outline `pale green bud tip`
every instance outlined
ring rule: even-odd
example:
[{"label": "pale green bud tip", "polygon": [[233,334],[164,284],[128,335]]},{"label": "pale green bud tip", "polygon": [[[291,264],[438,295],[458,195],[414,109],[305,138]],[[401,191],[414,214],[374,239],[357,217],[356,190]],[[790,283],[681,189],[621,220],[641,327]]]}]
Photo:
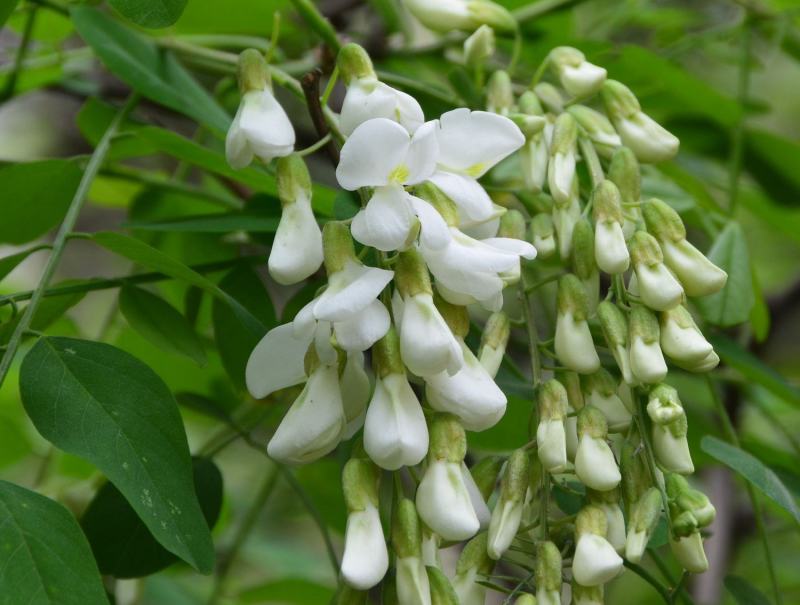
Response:
[{"label": "pale green bud tip", "polygon": [[628,342],[628,327],[626,319],[622,311],[615,304],[608,301],[603,301],[598,305],[597,312],[604,335],[610,346],[627,346]]},{"label": "pale green bud tip", "polygon": [[413,248],[399,253],[395,267],[395,284],[403,297],[407,297],[422,293],[429,294],[433,294],[429,273],[424,260],[419,252]]},{"label": "pale green bud tip", "polygon": [[601,410],[591,405],[587,405],[578,413],[577,422],[577,431],[579,436],[587,436],[592,438],[603,439],[607,438],[608,430],[607,421]]},{"label": "pale green bud tip", "polygon": [[605,180],[594,189],[592,196],[592,202],[593,214],[595,221],[613,221],[621,224],[623,220],[621,201],[621,196],[618,188],[611,180]]},{"label": "pale green bud tip", "polygon": [[473,34],[468,37],[464,44],[465,61],[467,65],[474,66],[480,65],[495,52],[495,38],[494,31],[490,26],[483,24]]},{"label": "pale green bud tip", "polygon": [[484,531],[478,534],[468,542],[462,551],[457,563],[456,570],[457,575],[464,574],[473,569],[478,570],[478,574],[489,574],[495,562],[489,557],[487,549],[488,543],[488,533]]},{"label": "pale green bud tip", "polygon": [[523,594],[517,598],[514,605],[537,605],[536,597],[530,594]]},{"label": "pale green bud tip", "polygon": [[500,223],[497,236],[521,240],[525,240],[526,227],[525,218],[523,214],[518,210],[512,209],[506,212],[500,219]]},{"label": "pale green bud tip", "polygon": [[328,276],[343,270],[348,260],[356,261],[354,245],[348,225],[340,221],[328,221],[323,228],[323,240],[324,262]]},{"label": "pale green bud tip", "polygon": [[434,460],[443,460],[448,462],[461,463],[466,453],[467,443],[464,429],[456,417],[450,414],[436,414],[429,428],[430,436],[430,446],[429,453]]},{"label": "pale green bud tip", "polygon": [[306,165],[302,157],[297,154],[292,154],[278,159],[276,164],[278,196],[283,207],[295,202],[299,199],[310,200],[312,193],[312,185],[310,175]]},{"label": "pale green bud tip", "polygon": [[422,554],[422,529],[415,505],[411,500],[404,498],[397,503],[392,528],[392,543],[398,558],[414,557],[421,558]]},{"label": "pale green bud tip", "polygon": [[553,236],[554,232],[554,227],[552,215],[548,213],[540,213],[535,215],[531,221],[531,233],[534,238],[547,238]]},{"label": "pale green bud tip", "polygon": [[349,512],[355,512],[364,510],[370,505],[377,507],[379,503],[378,494],[378,485],[380,477],[379,469],[370,460],[362,458],[353,458],[348,461],[343,469],[342,482],[345,501]]},{"label": "pale green bud tip", "polygon": [[562,558],[559,549],[553,542],[547,541],[541,541],[536,544],[535,550],[536,560],[534,574],[535,572],[535,582],[537,589],[542,589],[548,591],[560,591],[561,585]]},{"label": "pale green bud tip", "polygon": [[617,390],[617,382],[611,374],[606,370],[602,368],[593,374],[585,375],[581,377],[584,392],[588,394],[596,392],[605,397],[613,396]]},{"label": "pale green bud tip", "polygon": [[560,91],[553,85],[548,82],[540,82],[534,87],[534,92],[542,103],[555,113],[561,113],[564,108],[564,99],[562,96]]},{"label": "pale green bud tip", "polygon": [[426,570],[429,580],[431,596],[431,605],[459,605],[459,599],[448,579],[438,567],[428,566]]},{"label": "pale green bud tip", "polygon": [[548,61],[552,64],[558,66],[569,66],[576,67],[585,61],[585,55],[579,50],[573,47],[561,46],[552,49],[548,56]]},{"label": "pale green bud tip", "polygon": [[656,239],[648,233],[642,230],[637,230],[629,243],[629,250],[634,265],[639,265],[652,266],[663,262],[663,253]]},{"label": "pale green bud tip", "polygon": [[550,379],[541,385],[538,391],[537,395],[540,418],[543,420],[560,420],[566,417],[569,403],[567,390],[557,379]]},{"label": "pale green bud tip", "polygon": [[513,15],[506,9],[502,6],[493,2],[486,0],[469,0],[467,5],[470,15],[476,23],[488,25],[499,31],[514,31],[518,26],[517,22]]},{"label": "pale green bud tip", "polygon": [[666,311],[661,312],[660,316],[662,328],[668,323],[673,322],[683,329],[692,328],[697,328],[696,324],[691,314],[686,307],[682,305],[679,305]]},{"label": "pale green bud tip", "polygon": [[635,203],[639,201],[641,196],[641,177],[639,163],[633,151],[627,147],[621,147],[615,151],[612,157],[608,173],[608,179],[616,184],[620,192],[621,198],[624,203]]},{"label": "pale green bud tip", "polygon": [[504,462],[503,458],[499,456],[490,456],[483,459],[471,468],[470,472],[475,483],[484,499],[488,501],[490,496],[494,490],[500,471]]},{"label": "pale green bud tip", "polygon": [[633,511],[633,515],[631,519],[631,525],[635,531],[646,532],[649,536],[654,531],[662,510],[662,499],[659,490],[654,487],[650,487],[640,498]]},{"label": "pale green bud tip", "polygon": [[508,317],[504,312],[500,311],[492,314],[487,321],[484,330],[482,338],[482,345],[490,346],[494,349],[505,348],[510,335],[510,322]]},{"label": "pale green bud tip", "polygon": [[644,343],[651,344],[659,341],[660,337],[660,328],[658,320],[653,312],[643,305],[635,305],[631,307],[630,317],[630,339],[632,343],[637,338],[642,339]]},{"label": "pale green bud tip", "polygon": [[588,220],[582,218],[574,226],[572,242],[572,257],[573,271],[580,279],[585,280],[591,277],[596,271],[594,232],[592,227]]},{"label": "pale green bud tip", "polygon": [[520,111],[526,114],[534,116],[544,116],[544,110],[538,97],[533,91],[527,90],[517,99],[518,107]]},{"label": "pale green bud tip", "polygon": [[571,312],[576,321],[586,320],[589,310],[589,303],[586,291],[582,283],[578,277],[572,274],[566,274],[559,280],[558,289],[557,302],[558,308],[560,313]]},{"label": "pale green bud tip", "polygon": [[562,113],[555,121],[552,141],[550,150],[552,156],[558,153],[565,154],[574,152],[577,139],[578,129],[578,124],[574,117],[568,113]]},{"label": "pale green bud tip", "polygon": [[661,241],[672,241],[676,242],[686,238],[686,230],[682,220],[677,212],[665,202],[657,199],[649,199],[642,207],[642,211],[648,231]]},{"label": "pale green bud tip", "polygon": [[240,89],[243,94],[254,90],[263,90],[268,87],[269,77],[268,67],[264,57],[257,49],[245,49],[239,56],[237,74]]},{"label": "pale green bud tip", "polygon": [[337,63],[341,74],[346,84],[355,79],[376,77],[371,60],[365,49],[359,45],[354,43],[349,43],[342,47],[338,54]]},{"label": "pale green bud tip", "polygon": [[442,298],[437,292],[434,296],[435,305],[444,319],[448,326],[455,336],[465,338],[469,332],[470,322],[467,307],[450,303]]},{"label": "pale green bud tip", "polygon": [[517,449],[510,455],[501,483],[501,493],[500,498],[506,502],[521,502],[524,498],[528,487],[529,479],[529,455],[524,449]]},{"label": "pale green bud tip", "polygon": [[689,483],[683,476],[676,473],[668,473],[665,477],[665,485],[667,493],[670,499],[676,499],[681,493],[690,489]]},{"label": "pale green bud tip", "polygon": [[522,132],[527,140],[535,136],[539,135],[544,129],[547,123],[546,118],[536,115],[530,115],[523,113],[513,113],[508,116],[517,126]]},{"label": "pale green bud tip", "polygon": [[604,594],[603,585],[593,586],[589,587],[580,585],[573,580],[572,589],[572,602],[575,603],[600,604],[604,603]]},{"label": "pale green bud tip", "polygon": [[579,374],[572,371],[557,371],[556,378],[566,389],[569,404],[573,410],[578,411],[584,407],[584,399]]},{"label": "pale green bud tip", "polygon": [[487,105],[491,112],[506,113],[514,105],[514,100],[511,79],[508,73],[502,70],[498,70],[493,73],[489,80],[487,90]]},{"label": "pale green bud tip", "polygon": [[649,396],[650,401],[656,400],[664,404],[670,404],[682,406],[677,390],[669,385],[662,383],[651,390]]},{"label": "pale green bud tip", "polygon": [[575,524],[575,532],[576,538],[588,533],[598,535],[602,537],[606,536],[608,527],[607,520],[605,513],[600,507],[593,505],[586,505],[578,512]]},{"label": "pale green bud tip", "polygon": [[601,90],[602,99],[607,113],[614,118],[629,118],[642,110],[638,100],[631,90],[623,84],[614,80],[606,80]]},{"label": "pale green bud tip", "polygon": [[452,200],[430,181],[427,181],[414,187],[414,194],[430,203],[439,213],[449,226],[458,226],[459,222],[458,212],[456,204]]},{"label": "pale green bud tip", "polygon": [[382,378],[391,374],[396,374],[405,375],[405,368],[400,353],[400,339],[394,326],[391,326],[387,332],[372,348],[372,360],[373,366],[378,377]]},{"label": "pale green bud tip", "polygon": [[605,115],[591,108],[584,105],[574,105],[569,107],[567,111],[573,116],[578,123],[590,136],[603,134],[610,135],[616,135],[616,131],[611,123]]}]

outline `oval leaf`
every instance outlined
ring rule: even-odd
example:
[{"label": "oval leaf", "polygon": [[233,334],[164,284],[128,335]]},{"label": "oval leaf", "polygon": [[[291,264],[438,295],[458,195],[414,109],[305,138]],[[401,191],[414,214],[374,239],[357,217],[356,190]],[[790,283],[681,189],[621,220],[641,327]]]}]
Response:
[{"label": "oval leaf", "polygon": [[791,494],[776,474],[752,455],[736,447],[710,436],[704,436],[701,442],[701,446],[704,451],[739,474],[761,491],[769,498],[792,515],[796,521],[800,524],[800,511]]},{"label": "oval leaf", "polygon": [[22,603],[65,605],[108,605],[99,572],[86,539],[72,515],[61,505],[41,495],[8,482],[0,481],[0,605],[16,605]]},{"label": "oval leaf", "polygon": [[120,310],[130,325],[138,332],[157,346],[189,357],[200,365],[206,364],[206,357],[201,340],[183,315],[161,298],[144,289],[133,286],[125,286],[120,291],[119,298]]},{"label": "oval leaf", "polygon": [[[81,523],[101,572],[119,578],[141,577],[155,573],[174,563],[178,559],[158,543],[119,490],[110,481],[101,487],[89,505],[82,518]],[[211,460],[199,458],[193,460],[194,484],[203,514],[211,529],[219,518],[223,495],[223,481],[219,470]]]},{"label": "oval leaf", "polygon": [[20,392],[24,407],[39,432],[56,446],[89,461],[99,468],[122,493],[159,542],[166,548],[204,573],[211,572],[214,562],[214,552],[210,534],[195,494],[188,446],[177,404],[163,381],[147,366],[131,355],[110,345],[77,339],[45,337],[41,339],[25,357],[20,372]]},{"label": "oval leaf", "polygon": [[140,26],[150,28],[162,28],[174,24],[179,18],[187,4],[187,0],[110,0],[110,4],[125,17]]}]

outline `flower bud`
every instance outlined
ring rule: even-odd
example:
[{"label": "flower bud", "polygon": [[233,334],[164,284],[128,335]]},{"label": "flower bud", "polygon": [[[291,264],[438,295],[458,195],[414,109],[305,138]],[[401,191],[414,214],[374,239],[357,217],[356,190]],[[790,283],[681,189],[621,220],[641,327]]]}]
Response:
[{"label": "flower bud", "polygon": [[503,360],[510,335],[510,323],[507,315],[502,312],[495,312],[489,318],[484,329],[478,356],[481,364],[486,370],[491,377],[495,377]]},{"label": "flower bud", "polygon": [[426,569],[430,583],[431,597],[431,605],[461,605],[458,596],[455,592],[450,582],[441,570],[433,566],[428,566]]},{"label": "flower bud", "polygon": [[501,482],[499,498],[492,513],[488,531],[487,552],[491,558],[498,560],[510,546],[519,529],[522,516],[524,500],[528,488],[529,476],[529,459],[526,450],[518,449],[513,452],[509,458]]},{"label": "flower bud", "polygon": [[630,354],[628,346],[628,338],[629,328],[624,314],[616,305],[608,301],[603,301],[598,305],[597,312],[604,337],[622,375],[623,380],[627,383],[633,383],[633,377],[630,367]]},{"label": "flower bud", "polygon": [[405,5],[412,14],[424,25],[433,31],[442,32],[448,32],[453,30],[472,31],[484,23],[501,32],[513,31],[517,27],[515,18],[503,7],[488,0],[454,0],[446,2],[431,3],[426,0],[406,0]]},{"label": "flower bud", "polygon": [[621,202],[624,207],[624,217],[623,229],[626,239],[630,238],[638,227],[642,220],[641,210],[639,206],[641,195],[641,176],[639,164],[634,153],[627,147],[621,147],[613,153],[608,171],[607,178],[615,184],[620,192]]},{"label": "flower bud", "polygon": [[623,561],[605,537],[607,532],[607,522],[605,514],[600,508],[589,504],[579,511],[576,521],[576,545],[572,568],[575,581],[580,585],[590,587],[605,584],[621,572],[623,565]]},{"label": "flower bud", "polygon": [[237,75],[240,91],[244,94],[253,91],[260,91],[270,86],[270,74],[268,66],[264,56],[258,50],[250,48],[245,50],[239,55],[237,67]]},{"label": "flower bud", "polygon": [[507,116],[514,104],[514,98],[511,80],[507,72],[503,70],[497,70],[490,77],[487,86],[487,111]]},{"label": "flower bud", "polygon": [[593,216],[595,223],[595,248],[594,252],[597,263],[601,270],[612,275],[623,273],[629,268],[630,258],[622,227],[623,219],[620,194],[613,182],[606,180],[595,188],[592,197]]},{"label": "flower bud", "polygon": [[562,569],[562,558],[559,549],[553,542],[547,541],[537,542],[535,549],[535,563],[534,574],[536,589],[536,596],[535,605],[560,605],[561,601]]},{"label": "flower bud", "polygon": [[587,61],[583,53],[577,49],[570,47],[559,47],[552,49],[547,59],[555,71],[563,88],[574,97],[584,97],[592,94],[599,90],[606,78],[606,70]]},{"label": "flower bud", "polygon": [[630,425],[632,420],[631,411],[627,409],[625,405],[617,393],[617,382],[607,370],[601,368],[598,372],[582,377],[582,386],[585,396],[586,403],[595,407],[601,411],[606,418],[609,432],[625,432]]},{"label": "flower bud", "polygon": [[528,594],[522,594],[515,600],[514,605],[537,605],[537,598],[532,595]]},{"label": "flower bud", "polygon": [[672,309],[661,313],[660,322],[661,329],[660,334],[661,349],[669,357],[677,361],[690,364],[701,362],[713,351],[713,347],[705,338],[696,325],[689,311],[684,306],[680,305]]},{"label": "flower bud", "polygon": [[567,463],[567,455],[565,429],[565,423],[568,405],[567,391],[559,381],[552,379],[542,384],[538,391],[537,396],[539,415],[539,423],[537,429],[537,453],[544,469],[552,473],[563,471]]},{"label": "flower bud", "polygon": [[666,471],[682,474],[690,474],[695,471],[687,441],[688,425],[685,413],[675,390],[667,385],[660,385],[651,391],[647,410],[653,424],[653,444],[656,458],[660,466]]},{"label": "flower bud", "polygon": [[422,530],[415,506],[411,500],[402,499],[396,504],[392,530],[392,543],[397,556],[396,565],[396,592],[399,605],[430,605],[431,601],[428,577],[422,557]]},{"label": "flower bud", "polygon": [[588,298],[582,282],[574,275],[568,274],[560,279],[558,290],[558,311],[555,335],[555,351],[558,358],[566,367],[579,373],[591,373],[599,369],[600,363],[587,321],[589,310]]},{"label": "flower bud", "polygon": [[679,140],[642,111],[638,100],[628,88],[619,82],[612,80],[607,80],[603,85],[601,94],[606,111],[620,136],[624,145],[632,149],[639,161],[649,163],[655,163],[670,159],[676,155],[679,147]]},{"label": "flower bud", "polygon": [[[691,487],[683,476],[673,473],[666,475],[666,489],[670,501],[671,513],[674,517],[686,515],[690,518],[690,526],[692,530],[709,526],[714,521],[716,510],[704,493]],[[685,536],[692,532],[674,531],[678,536]]]},{"label": "flower bud", "polygon": [[484,605],[486,596],[486,587],[476,582],[492,572],[495,563],[489,556],[487,548],[488,537],[485,531],[470,540],[461,552],[456,568],[456,574],[453,580],[453,587],[459,599],[460,605]]},{"label": "flower bud", "polygon": [[615,149],[620,147],[621,141],[612,124],[605,115],[593,109],[583,105],[572,105],[568,109],[580,126],[586,133],[593,146],[602,157],[609,158],[611,157]]},{"label": "flower bud", "polygon": [[351,459],[345,466],[343,473],[343,490],[348,512],[345,540],[345,546],[341,569],[342,575],[347,584],[359,590],[368,590],[380,582],[388,569],[388,553],[378,510],[378,492],[379,470],[370,462],[363,459]]},{"label": "flower bud", "polygon": [[580,204],[577,195],[577,185],[574,186],[575,191],[574,194],[565,204],[555,203],[552,209],[552,218],[558,242],[559,253],[562,260],[568,259],[572,252],[573,233],[575,226],[581,218],[581,213]]},{"label": "flower bud", "polygon": [[657,488],[651,487],[641,496],[632,509],[625,546],[625,558],[635,563],[639,562],[656,527],[661,513],[662,505],[661,494]]},{"label": "flower bud", "polygon": [[495,53],[495,38],[494,31],[489,25],[482,25],[464,41],[464,60],[467,65],[474,68],[482,65]]},{"label": "flower bud", "polygon": [[474,535],[479,529],[480,525],[462,474],[461,466],[466,450],[466,436],[463,428],[454,416],[447,414],[439,414],[434,419],[430,427],[430,439],[429,462],[417,490],[416,503],[420,518],[434,531],[446,540],[464,540]]},{"label": "flower bud", "polygon": [[663,263],[663,254],[657,241],[652,235],[640,230],[634,233],[629,245],[629,249],[637,282],[639,293],[645,305],[655,310],[664,311],[672,308],[680,304],[683,294],[683,289],[681,285]]},{"label": "flower bud", "polygon": [[540,213],[531,218],[530,227],[531,240],[538,253],[539,258],[544,259],[551,257],[555,253],[556,247],[555,234],[552,215],[544,213]]},{"label": "flower bud", "polygon": [[622,510],[619,505],[620,494],[619,489],[615,489],[603,492],[592,490],[587,491],[588,502],[601,509],[606,516],[607,526],[607,540],[614,548],[618,553],[622,553],[625,547],[626,537],[625,521]]},{"label": "flower bud", "polygon": [[537,97],[547,110],[557,115],[565,111],[565,100],[560,90],[552,84],[548,82],[539,82],[533,90]]},{"label": "flower bud", "polygon": [[376,78],[376,76],[371,59],[365,49],[356,43],[347,43],[340,50],[337,57],[337,65],[341,76],[345,84],[350,84],[351,81],[366,78]]},{"label": "flower bud", "polygon": [[643,494],[648,490],[651,485],[650,473],[643,456],[644,447],[642,443],[637,443],[638,435],[632,435],[623,444],[620,451],[620,462],[622,497],[625,504],[627,518],[631,518],[634,510]]},{"label": "flower bud", "polygon": [[660,382],[666,377],[668,369],[660,347],[660,330],[658,321],[652,311],[641,305],[633,305],[629,317],[630,360],[632,373],[635,379],[646,384],[654,384]]},{"label": "flower bud", "polygon": [[695,532],[687,537],[680,538],[677,540],[670,539],[670,545],[673,555],[684,569],[689,572],[698,574],[707,571],[709,565],[704,550],[702,537],[699,532]]},{"label": "flower bud", "polygon": [[577,130],[577,123],[570,113],[562,113],[556,120],[554,127],[552,142],[550,146],[550,158],[548,166],[548,182],[550,193],[557,203],[566,203],[570,198],[575,177]]},{"label": "flower bud", "polygon": [[557,372],[556,378],[566,389],[568,401],[568,415],[564,422],[567,458],[571,461],[574,461],[578,449],[577,418],[576,412],[580,411],[584,406],[584,400],[580,382],[580,377],[576,372],[567,371],[565,372]]},{"label": "flower bud", "polygon": [[583,586],[573,581],[572,588],[572,605],[605,605],[603,585],[589,587]]},{"label": "flower bud", "polygon": [[614,455],[606,441],[607,433],[607,422],[602,412],[590,405],[586,405],[579,413],[577,425],[579,444],[575,459],[575,472],[578,477],[587,487],[600,491],[607,491],[613,489],[620,483],[621,477]]},{"label": "flower bud", "polygon": [[589,307],[589,314],[593,314],[598,304],[599,290],[599,275],[595,258],[595,247],[594,234],[590,223],[585,219],[579,219],[575,225],[573,233],[572,250],[572,264],[573,272],[581,281],[587,294]]}]

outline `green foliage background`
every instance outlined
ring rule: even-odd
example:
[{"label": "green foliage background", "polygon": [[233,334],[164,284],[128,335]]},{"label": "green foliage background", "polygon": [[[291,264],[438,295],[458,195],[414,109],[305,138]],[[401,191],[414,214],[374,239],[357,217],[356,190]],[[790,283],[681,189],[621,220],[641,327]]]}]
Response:
[{"label": "green foliage background", "polygon": [[[0,343],[7,346],[43,267],[52,233],[62,221],[96,146],[108,145],[107,156],[90,188],[77,228],[83,235],[69,238],[59,270],[23,338],[21,349],[0,392],[0,478],[43,494],[51,501],[0,481],[0,514],[15,518],[24,534],[30,516],[10,512],[28,499],[42,521],[29,531],[61,526],[76,578],[108,573],[106,587],[129,593],[141,604],[252,603],[318,604],[328,602],[336,585],[328,548],[339,550],[346,516],[338,479],[347,451],[296,470],[279,469],[265,457],[265,444],[295,392],[254,403],[243,389],[243,364],[263,331],[291,318],[320,285],[317,281],[287,292],[264,279],[265,253],[279,216],[274,177],[264,166],[234,172],[225,163],[222,138],[239,99],[234,80],[235,53],[246,46],[268,47],[275,10],[281,15],[277,85],[303,148],[317,139],[296,79],[317,65],[330,68],[330,55],[290,0],[111,0],[107,2],[0,1],[0,162],[0,293]],[[800,7],[791,0],[614,1],[504,0],[524,18],[519,78],[529,79],[552,46],[574,45],[637,93],[644,110],[682,139],[678,158],[645,172],[645,197],[656,195],[679,209],[696,243],[730,274],[728,287],[699,306],[724,365],[715,379],[747,456],[714,439],[727,440],[705,378],[680,373],[673,379],[688,410],[692,450],[705,488],[718,508],[725,561],[695,590],[726,603],[761,603],[771,591],[766,565],[742,475],[758,488],[784,603],[800,603],[798,511],[800,438],[800,346]],[[341,3],[317,2],[338,30],[368,47],[384,80],[417,96],[429,119],[454,106],[473,103],[481,97],[462,70],[435,50],[395,50],[404,30],[395,0]],[[528,386],[509,373],[500,382],[511,395],[508,415],[495,429],[469,437],[474,455],[509,451],[527,441]],[[333,173],[323,153],[309,157],[315,181],[314,207],[320,216],[350,217],[354,199],[335,191]],[[71,373],[86,406],[82,418],[60,416],[46,371]],[[608,603],[659,603],[662,599],[639,576],[629,573],[608,588]],[[148,462],[128,481],[116,440],[120,430],[135,450],[162,451],[147,488]],[[166,517],[180,504],[186,526],[176,537],[146,515],[151,496]],[[98,603],[99,583],[69,595],[70,581],[53,603]],[[116,125],[114,119],[132,89],[142,97],[135,110]],[[124,423],[113,420],[122,390],[136,411]],[[64,504],[79,520],[95,549],[96,564],[74,523],[54,501]],[[206,576],[214,564],[203,517],[212,523],[217,573]],[[162,431],[155,435],[136,420],[157,418]],[[650,573],[678,576],[665,556],[667,570],[648,563]],[[21,597],[0,589],[0,603],[22,603]],[[190,497],[191,451],[199,503]],[[0,574],[0,587],[13,587],[14,578]],[[130,545],[121,560],[113,560],[121,543]],[[501,40],[500,57],[511,50],[511,40]],[[43,569],[59,567],[42,554]],[[103,139],[111,123],[118,135]]]}]

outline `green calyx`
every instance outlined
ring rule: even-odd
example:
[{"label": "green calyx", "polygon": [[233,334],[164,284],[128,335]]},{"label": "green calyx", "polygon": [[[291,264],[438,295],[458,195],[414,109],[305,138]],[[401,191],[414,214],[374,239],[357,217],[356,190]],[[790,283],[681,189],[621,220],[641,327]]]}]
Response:
[{"label": "green calyx", "polygon": [[473,20],[478,24],[483,24],[491,26],[495,30],[503,32],[511,32],[516,30],[518,26],[517,22],[513,15],[506,9],[502,6],[488,0],[468,0],[467,4],[467,8]]},{"label": "green calyx", "polygon": [[372,349],[372,363],[376,374],[380,379],[392,374],[405,375],[405,368],[400,353],[400,339],[394,326],[390,326],[389,330],[380,340],[376,342]]},{"label": "green calyx", "polygon": [[338,272],[344,269],[348,261],[358,262],[355,252],[354,244],[349,227],[346,223],[339,221],[328,221],[323,228],[323,242],[324,262],[327,273],[329,277],[333,274]]},{"label": "green calyx", "polygon": [[525,114],[526,113],[513,113],[508,116],[517,126],[522,132],[526,139],[529,140],[541,134],[547,123],[547,119],[541,116]]},{"label": "green calyx", "polygon": [[641,230],[637,230],[632,237],[628,245],[633,265],[644,265],[650,267],[659,264],[663,262],[663,253],[657,240],[651,235],[645,231]]},{"label": "green calyx", "polygon": [[613,303],[609,301],[602,301],[597,308],[597,312],[601,327],[605,338],[610,347],[627,346],[628,342],[628,323],[622,310]]},{"label": "green calyx", "polygon": [[578,67],[585,61],[585,57],[584,53],[574,47],[560,46],[552,49],[547,58],[548,63],[558,68],[567,66],[572,67]]},{"label": "green calyx", "polygon": [[528,489],[529,479],[529,456],[527,451],[523,449],[517,449],[510,455],[501,481],[500,498],[502,502],[522,502]]},{"label": "green calyx", "polygon": [[679,305],[667,311],[660,312],[660,321],[662,328],[670,322],[673,322],[683,329],[697,328],[696,324],[691,314],[686,307],[682,305]]},{"label": "green calyx", "polygon": [[617,186],[610,180],[603,180],[594,190],[592,194],[592,207],[594,220],[597,222],[616,222],[621,224],[623,221],[623,217],[620,192]]},{"label": "green calyx", "polygon": [[465,338],[469,332],[470,324],[469,315],[466,307],[450,303],[443,298],[438,293],[434,293],[434,303],[453,334],[458,337]]},{"label": "green calyx", "polygon": [[487,551],[488,537],[488,533],[484,531],[478,534],[468,542],[462,551],[456,566],[456,574],[459,575],[465,574],[471,570],[476,569],[479,575],[486,575],[490,574],[496,562],[490,558]]},{"label": "green calyx", "polygon": [[644,493],[633,508],[632,515],[630,522],[632,528],[638,532],[644,532],[649,536],[654,531],[661,513],[662,505],[662,499],[659,490],[655,487],[650,487]]},{"label": "green calyx", "polygon": [[601,90],[601,96],[607,114],[614,119],[623,119],[630,118],[641,111],[641,107],[637,98],[629,88],[620,82],[613,80],[606,80]]},{"label": "green calyx", "polygon": [[432,460],[440,460],[453,463],[461,463],[466,455],[467,444],[465,431],[463,427],[453,414],[436,414],[429,426],[430,441],[429,454]]},{"label": "green calyx", "polygon": [[533,91],[527,90],[519,98],[517,103],[520,111],[525,114],[533,116],[544,116],[544,111],[538,97],[536,95]]},{"label": "green calyx", "polygon": [[567,417],[569,403],[568,394],[566,388],[557,379],[550,379],[542,384],[537,391],[537,399],[540,421],[558,420],[562,420]]},{"label": "green calyx", "polygon": [[419,252],[414,247],[399,253],[394,267],[395,273],[395,283],[400,293],[404,298],[416,295],[421,293],[428,294],[433,294],[430,278],[426,263]]},{"label": "green calyx", "polygon": [[524,215],[519,210],[513,209],[509,209],[500,219],[497,236],[521,240],[525,241],[526,229],[526,224]]},{"label": "green calyx", "polygon": [[608,526],[607,519],[604,511],[599,507],[595,505],[586,505],[578,512],[575,523],[575,533],[577,539],[582,535],[587,534],[593,534],[606,537]]},{"label": "green calyx", "polygon": [[557,371],[556,378],[566,389],[569,405],[573,410],[578,411],[584,407],[584,398],[579,374],[572,371]]},{"label": "green calyx", "polygon": [[365,510],[369,505],[377,507],[379,503],[378,492],[378,486],[380,478],[380,471],[377,466],[368,459],[360,458],[348,460],[343,470],[342,481],[345,502],[349,513]]},{"label": "green calyx", "polygon": [[438,567],[428,566],[426,569],[430,586],[431,600],[431,605],[459,605],[459,599],[449,580]]},{"label": "green calyx", "polygon": [[276,163],[277,186],[278,194],[282,207],[295,203],[298,199],[311,200],[312,186],[310,175],[304,160],[295,153],[278,159]]},{"label": "green calyx", "polygon": [[658,320],[655,315],[650,309],[643,305],[632,305],[629,317],[629,327],[630,341],[633,342],[636,338],[640,338],[645,344],[651,344],[659,342],[660,336],[660,326]]},{"label": "green calyx", "polygon": [[634,153],[630,148],[624,147],[620,147],[613,153],[608,173],[607,178],[617,185],[623,203],[628,204],[639,203],[641,196],[641,176],[639,163]]},{"label": "green calyx", "polygon": [[396,553],[399,558],[422,557],[422,528],[414,502],[404,497],[395,506],[392,527],[392,544]]},{"label": "green calyx", "polygon": [[642,496],[651,486],[650,476],[644,456],[643,445],[632,439],[628,439],[623,445],[620,451],[620,460],[619,465],[622,479],[621,484],[622,494],[629,518],[631,517],[633,510]]},{"label": "green calyx", "polygon": [[341,75],[345,83],[348,84],[353,80],[364,78],[376,78],[372,62],[367,52],[359,45],[354,43],[350,43],[343,46],[339,52],[337,59],[337,63]]},{"label": "green calyx", "polygon": [[593,392],[597,392],[604,397],[610,397],[616,393],[618,384],[612,375],[606,369],[602,368],[593,374],[583,375],[581,378],[582,386],[584,393],[589,394]]},{"label": "green calyx", "polygon": [[511,78],[507,72],[503,70],[497,70],[490,77],[487,86],[487,106],[492,111],[496,113],[506,113],[513,107],[514,101]]},{"label": "green calyx", "polygon": [[267,63],[263,55],[257,49],[245,49],[239,56],[237,68],[237,76],[240,90],[243,94],[248,92],[267,89],[270,85],[270,76]]},{"label": "green calyx", "polygon": [[677,212],[671,207],[663,201],[653,198],[642,205],[642,211],[648,232],[654,235],[658,240],[668,242],[670,241],[675,242],[680,241],[686,238],[686,230],[682,220]]},{"label": "green calyx", "polygon": [[495,350],[506,346],[510,335],[510,321],[507,315],[503,311],[493,312],[487,321],[482,335],[481,346],[488,346]]},{"label": "green calyx", "polygon": [[535,556],[536,558],[534,572],[535,584],[538,590],[555,591],[560,591],[562,580],[562,559],[561,554],[557,546],[553,542],[547,541],[539,541],[535,547]]},{"label": "green calyx", "polygon": [[605,439],[608,434],[608,428],[607,421],[601,410],[591,405],[586,405],[578,412],[577,421],[577,432],[579,437],[585,436],[598,439]]},{"label": "green calyx", "polygon": [[439,213],[449,226],[458,226],[459,222],[457,206],[452,200],[430,181],[427,181],[414,187],[414,194],[424,200],[430,203]]},{"label": "green calyx", "polygon": [[575,321],[584,321],[588,318],[589,312],[589,305],[588,296],[582,282],[578,277],[572,274],[566,274],[560,279],[558,284],[557,305],[560,313],[571,312]]},{"label": "green calyx", "polygon": [[606,116],[600,112],[584,105],[572,105],[567,110],[576,120],[581,128],[593,139],[598,138],[602,139],[603,136],[615,136],[617,133],[613,126]]},{"label": "green calyx", "polygon": [[548,213],[539,213],[533,217],[530,223],[530,228],[532,239],[536,238],[545,239],[553,236],[555,232],[552,214]]},{"label": "green calyx", "polygon": [[574,117],[568,113],[561,113],[555,121],[550,152],[551,156],[558,154],[565,154],[574,153],[576,145],[578,132],[578,124]]},{"label": "green calyx", "polygon": [[572,244],[572,256],[571,256],[573,271],[580,279],[586,280],[593,276],[597,270],[595,251],[594,230],[588,220],[584,219],[580,219],[574,226]]}]

